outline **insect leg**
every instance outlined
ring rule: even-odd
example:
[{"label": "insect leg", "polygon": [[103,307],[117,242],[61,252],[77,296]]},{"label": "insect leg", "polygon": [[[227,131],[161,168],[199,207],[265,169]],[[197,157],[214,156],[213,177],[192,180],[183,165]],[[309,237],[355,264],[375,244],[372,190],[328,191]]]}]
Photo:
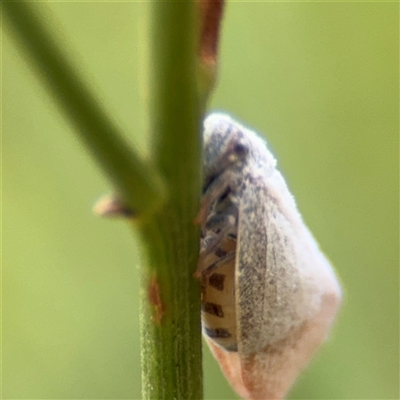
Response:
[{"label": "insect leg", "polygon": [[210,215],[205,225],[205,230],[208,232],[213,232],[214,234],[211,240],[209,237],[205,244],[207,244],[203,248],[200,255],[200,259],[207,256],[216,250],[221,241],[230,234],[236,235],[237,231],[237,219],[238,214],[236,206],[230,205],[224,213],[215,213]]},{"label": "insect leg", "polygon": [[211,207],[213,203],[229,189],[230,183],[232,180],[232,171],[226,170],[216,177],[208,187],[202,197],[200,208],[199,212],[195,220],[197,224],[198,223],[202,225],[206,222]]},{"label": "insect leg", "polygon": [[223,256],[211,264],[209,265],[199,265],[194,275],[195,277],[199,277],[204,274],[209,276],[212,272],[212,271],[234,259],[236,254],[236,250],[228,253]]},{"label": "insect leg", "polygon": [[[209,232],[213,232],[214,234],[203,239],[202,249],[199,258],[198,267],[195,273],[195,276],[199,276],[202,271],[209,268],[205,262],[206,257],[215,252],[218,248],[223,240],[229,236],[229,234],[236,233],[237,217],[237,211],[236,207],[232,205],[225,214],[215,214],[210,216],[206,223],[207,231]],[[220,264],[213,263],[213,269],[227,261],[223,260]],[[221,258],[224,259],[225,255]]]}]

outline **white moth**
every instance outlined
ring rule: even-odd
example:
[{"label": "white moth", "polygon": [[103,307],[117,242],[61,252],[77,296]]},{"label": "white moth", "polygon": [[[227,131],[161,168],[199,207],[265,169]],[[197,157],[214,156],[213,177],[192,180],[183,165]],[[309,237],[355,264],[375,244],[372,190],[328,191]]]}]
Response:
[{"label": "white moth", "polygon": [[202,229],[201,250],[197,274],[202,280],[202,322],[204,336],[227,379],[239,395],[246,399],[282,399],[288,392],[298,375],[327,336],[341,302],[341,289],[331,265],[322,253],[310,232],[304,223],[282,176],[276,168],[276,161],[261,138],[226,115],[214,113],[208,116],[204,123],[203,194],[198,219]]}]

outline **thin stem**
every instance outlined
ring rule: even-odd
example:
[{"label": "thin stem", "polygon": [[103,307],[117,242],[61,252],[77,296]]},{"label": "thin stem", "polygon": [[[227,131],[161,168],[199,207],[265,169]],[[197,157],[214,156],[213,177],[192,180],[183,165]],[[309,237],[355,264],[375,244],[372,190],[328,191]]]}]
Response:
[{"label": "thin stem", "polygon": [[163,199],[163,193],[161,181],[154,168],[144,163],[136,153],[132,151],[124,140],[114,122],[89,89],[70,59],[64,52],[61,44],[56,42],[40,17],[37,12],[38,5],[27,2],[3,2],[2,7],[6,22],[18,38],[20,47],[36,69],[37,74],[53,96],[57,104],[67,116],[69,120],[75,127],[75,131],[98,162],[100,166],[108,176],[129,206],[134,210],[137,216],[149,215],[159,206]]},{"label": "thin stem", "polygon": [[151,5],[151,10],[149,79],[150,107],[150,129],[153,140],[153,153],[156,163],[168,185],[168,200],[155,218],[140,227],[148,258],[148,268],[144,269],[144,288],[142,295],[141,329],[142,335],[143,399],[177,399],[186,400],[202,398],[202,368],[200,322],[200,284],[193,276],[197,264],[199,232],[194,222],[200,196],[200,134],[201,106],[198,97],[196,72],[198,31],[196,2],[158,2]]},{"label": "thin stem", "polygon": [[[143,399],[202,399],[202,379],[200,317],[200,284],[193,277],[198,258],[199,232],[194,223],[200,196],[200,124],[206,101],[215,80],[216,53],[222,2],[217,6],[203,2],[203,17],[199,18],[199,6],[193,1],[151,3],[151,57],[149,64],[150,121],[149,126],[153,147],[153,165],[147,165],[127,146],[113,122],[87,87],[83,79],[37,16],[33,3],[2,2],[4,13],[22,48],[58,104],[76,128],[78,134],[134,212],[138,228],[143,240],[147,263],[142,269],[143,283],[141,293],[141,324],[143,378]],[[199,38],[199,21],[207,26]],[[204,64],[208,72],[206,79],[200,75]],[[162,172],[162,178],[157,174],[157,170]]]}]

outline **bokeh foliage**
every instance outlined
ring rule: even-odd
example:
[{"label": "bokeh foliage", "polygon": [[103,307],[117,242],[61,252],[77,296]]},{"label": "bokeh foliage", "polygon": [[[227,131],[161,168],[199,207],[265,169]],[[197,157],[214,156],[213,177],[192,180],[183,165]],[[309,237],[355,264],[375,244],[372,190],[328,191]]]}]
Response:
[{"label": "bokeh foliage", "polygon": [[[264,133],[295,196],[304,218],[339,272],[345,291],[344,307],[330,341],[296,385],[290,398],[368,398],[385,399],[398,398],[399,373],[398,244],[398,115],[399,12],[397,3],[272,3],[232,2],[227,5],[222,37],[219,82],[210,106],[214,109],[225,110]],[[138,323],[138,248],[129,228],[121,222],[104,221],[93,216],[89,210],[98,195],[108,191],[107,182],[71,134],[68,126],[19,54],[8,34],[3,36],[2,81],[3,177],[3,313],[2,398],[104,398],[115,399],[140,398],[140,367]],[[96,90],[130,140],[144,155],[149,151],[148,140],[143,134],[145,85],[140,80],[146,46],[143,27],[144,5],[140,3],[101,2],[91,3],[48,3],[49,23]],[[214,361],[205,349],[206,399],[235,399]]]}]

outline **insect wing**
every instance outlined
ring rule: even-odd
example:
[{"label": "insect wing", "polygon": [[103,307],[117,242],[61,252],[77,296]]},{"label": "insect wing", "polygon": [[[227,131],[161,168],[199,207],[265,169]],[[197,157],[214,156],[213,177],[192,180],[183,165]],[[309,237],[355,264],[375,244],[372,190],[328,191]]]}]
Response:
[{"label": "insect wing", "polygon": [[314,352],[325,338],[339,305],[340,289],[333,272],[298,213],[293,199],[280,173],[276,169],[269,177],[261,176],[256,179],[257,173],[251,175],[242,194],[239,208],[238,237],[236,260],[236,289],[238,350],[241,367],[242,381],[236,383],[239,390],[247,389],[247,399],[280,399],[284,397]]},{"label": "insect wing", "polygon": [[[238,395],[244,399],[252,399],[249,392],[245,386],[242,375],[242,363],[238,352],[229,352],[224,349],[216,344],[213,340],[208,337],[204,335],[204,338],[208,345],[212,353],[218,362],[219,365],[227,380]],[[260,398],[256,399],[260,400]]]}]

